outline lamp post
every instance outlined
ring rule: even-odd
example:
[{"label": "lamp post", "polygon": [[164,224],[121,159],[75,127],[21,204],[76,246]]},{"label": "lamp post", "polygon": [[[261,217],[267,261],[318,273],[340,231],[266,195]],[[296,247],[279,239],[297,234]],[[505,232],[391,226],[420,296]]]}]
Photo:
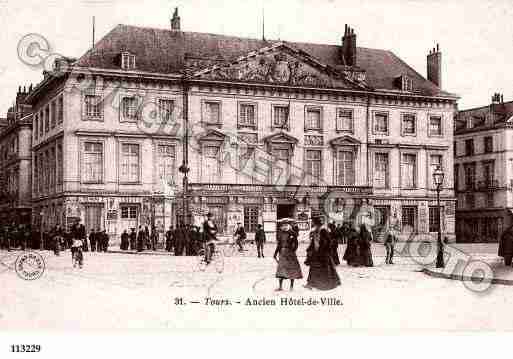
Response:
[{"label": "lamp post", "polygon": [[443,183],[444,178],[444,174],[439,165],[433,173],[433,181],[436,187],[437,197],[438,219],[438,228],[437,249],[436,268],[444,268],[445,266],[443,255],[444,251],[443,246],[441,228],[441,214],[440,197],[440,193]]},{"label": "lamp post", "polygon": [[44,250],[44,244],[43,227],[43,220],[44,212],[42,211],[38,214],[40,214],[40,232],[41,250]]},{"label": "lamp post", "polygon": [[190,171],[188,158],[189,152],[189,129],[188,106],[188,97],[189,85],[184,74],[182,79],[183,93],[183,124],[184,130],[183,153],[183,164],[179,167],[179,171],[183,174],[183,220],[186,225],[189,224],[188,221],[189,206],[188,199],[188,172]]}]

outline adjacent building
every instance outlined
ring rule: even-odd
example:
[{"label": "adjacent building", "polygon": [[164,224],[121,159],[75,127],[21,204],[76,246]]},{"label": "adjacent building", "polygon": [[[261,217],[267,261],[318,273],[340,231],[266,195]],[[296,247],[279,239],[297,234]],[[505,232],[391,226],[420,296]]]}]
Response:
[{"label": "adjacent building", "polygon": [[512,224],[511,217],[513,205],[513,138],[513,102],[504,102],[502,94],[494,94],[491,103],[485,106],[459,111],[456,119],[454,157],[455,186],[458,202],[456,214],[456,222],[457,240],[463,242],[493,242],[497,241],[502,231]]},{"label": "adjacent building", "polygon": [[[208,211],[214,213],[222,233],[232,234],[237,222],[241,222],[251,234],[258,223],[263,223],[267,232],[274,232],[278,218],[291,217],[298,219],[301,229],[307,230],[311,216],[323,214],[340,221],[352,217],[370,217],[376,227],[384,228],[392,223],[401,229],[403,239],[411,234],[434,235],[440,223],[448,239],[454,239],[455,197],[453,187],[453,125],[457,96],[441,90],[442,54],[437,46],[427,55],[427,80],[391,51],[358,47],[355,30],[347,26],[339,43],[332,45],[253,39],[182,31],[176,10],[169,30],[118,25],[79,59],[62,59],[29,96],[33,111],[33,213],[49,225],[59,223],[67,225],[81,219],[88,228],[104,228],[116,237],[125,229],[142,225],[156,225],[159,230],[183,220],[183,175],[179,170],[188,168],[188,219],[198,223]],[[438,213],[431,173],[439,165],[446,173],[441,195],[442,211]]]},{"label": "adjacent building", "polygon": [[32,122],[31,106],[26,103],[26,99],[32,89],[32,85],[27,89],[26,87],[18,89],[14,105],[8,110],[7,117],[3,119],[0,124],[0,225],[11,224],[30,224],[32,211],[31,170]]}]

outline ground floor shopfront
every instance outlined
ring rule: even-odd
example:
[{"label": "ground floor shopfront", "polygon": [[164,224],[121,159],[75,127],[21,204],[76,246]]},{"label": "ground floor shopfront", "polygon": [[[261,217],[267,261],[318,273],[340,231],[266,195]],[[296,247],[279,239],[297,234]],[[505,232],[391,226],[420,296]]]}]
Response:
[{"label": "ground floor shopfront", "polygon": [[455,241],[455,198],[442,198],[440,213],[435,198],[415,198],[374,196],[370,187],[340,186],[285,186],[278,191],[270,186],[256,185],[197,184],[192,184],[190,195],[190,207],[194,224],[200,225],[208,212],[212,213],[221,233],[231,236],[239,223],[243,224],[251,239],[258,224],[262,224],[269,237],[274,238],[277,221],[282,218],[294,218],[297,222],[300,230],[304,235],[310,228],[312,217],[321,216],[327,221],[338,223],[348,221],[357,225],[365,223],[371,227],[377,240],[382,240],[386,231],[391,228],[396,230],[401,240],[422,240],[435,239],[438,232],[438,225],[441,224],[442,233],[450,241]]},{"label": "ground floor shopfront", "polygon": [[465,243],[476,242],[498,242],[499,239],[503,231],[513,224],[513,216],[510,209],[492,209],[488,210],[484,209],[474,210],[458,210],[456,213],[456,234],[457,242]]},{"label": "ground floor shopfront", "polygon": [[[396,230],[401,240],[413,239],[417,240],[436,239],[439,222],[443,233],[450,241],[455,241],[455,198],[442,198],[440,214],[434,198],[415,198],[375,196],[370,187],[343,186],[284,186],[279,189],[264,185],[196,184],[191,184],[188,193],[189,222],[200,227],[209,212],[213,214],[221,236],[233,237],[238,222],[244,224],[249,240],[253,238],[257,225],[262,224],[269,240],[274,240],[278,220],[291,217],[297,221],[303,240],[307,240],[312,218],[318,216],[324,217],[325,221],[333,221],[338,224],[348,221],[357,225],[365,223],[373,230],[376,240],[381,241],[388,229]],[[66,195],[51,199],[35,201],[32,213],[33,225],[48,230],[57,225],[68,228],[79,221],[84,224],[86,231],[105,229],[114,243],[119,242],[121,233],[125,230],[137,229],[139,225],[151,227],[155,225],[162,244],[165,231],[171,226],[175,226],[183,220],[184,201],[181,193],[171,197],[148,194],[92,194]]]},{"label": "ground floor shopfront", "polygon": [[31,224],[32,218],[31,220],[32,209],[29,207],[22,206],[24,207],[13,206],[8,204],[2,204],[0,207],[0,225],[13,225],[11,224],[19,225],[27,225]]},{"label": "ground floor shopfront", "polygon": [[139,226],[146,226],[150,229],[155,226],[162,240],[165,232],[169,226],[175,226],[178,221],[175,198],[158,195],[110,194],[83,194],[78,195],[64,195],[56,198],[37,201],[34,204],[32,213],[33,225],[47,231],[57,225],[68,229],[77,222],[83,223],[88,234],[92,230],[106,230],[114,244],[120,241],[120,237],[125,229],[129,233],[133,227],[137,232]]}]

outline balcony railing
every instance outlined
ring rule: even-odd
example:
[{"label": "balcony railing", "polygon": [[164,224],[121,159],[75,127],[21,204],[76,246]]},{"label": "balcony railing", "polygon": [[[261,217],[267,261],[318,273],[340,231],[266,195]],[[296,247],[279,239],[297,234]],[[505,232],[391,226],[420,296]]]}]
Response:
[{"label": "balcony railing", "polygon": [[476,190],[488,190],[497,189],[501,186],[499,186],[499,181],[495,179],[488,179],[490,180],[486,180],[477,182]]},{"label": "balcony railing", "polygon": [[320,185],[286,185],[254,184],[230,184],[208,183],[189,183],[189,191],[197,191],[220,192],[224,193],[245,192],[265,193],[274,192],[304,192],[322,194],[329,192],[334,192],[338,191],[342,192],[360,194],[372,194],[372,187],[366,186],[342,186]]}]

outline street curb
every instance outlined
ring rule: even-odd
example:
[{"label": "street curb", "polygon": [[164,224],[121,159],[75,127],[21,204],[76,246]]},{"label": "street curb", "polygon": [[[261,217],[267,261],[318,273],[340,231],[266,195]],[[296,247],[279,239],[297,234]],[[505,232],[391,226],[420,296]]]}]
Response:
[{"label": "street curb", "polygon": [[488,278],[483,279],[479,277],[464,276],[460,274],[447,274],[439,272],[433,271],[427,268],[422,268],[422,272],[431,277],[447,279],[453,280],[464,281],[480,281],[491,282],[491,284],[496,284],[509,286],[513,286],[513,280],[510,280],[498,278],[486,279]]}]

